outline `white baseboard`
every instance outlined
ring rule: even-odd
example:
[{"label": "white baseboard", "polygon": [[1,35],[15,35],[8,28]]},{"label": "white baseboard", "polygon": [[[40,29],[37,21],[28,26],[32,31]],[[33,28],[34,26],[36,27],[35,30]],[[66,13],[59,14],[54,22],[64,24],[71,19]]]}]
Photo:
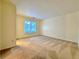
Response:
[{"label": "white baseboard", "polygon": [[[64,39],[60,38],[56,37],[58,38],[55,37],[47,36],[48,37],[54,38],[57,39],[64,41],[70,42],[74,43],[78,45],[78,43],[77,42]],[[45,36],[47,35],[43,35],[41,36]]]}]

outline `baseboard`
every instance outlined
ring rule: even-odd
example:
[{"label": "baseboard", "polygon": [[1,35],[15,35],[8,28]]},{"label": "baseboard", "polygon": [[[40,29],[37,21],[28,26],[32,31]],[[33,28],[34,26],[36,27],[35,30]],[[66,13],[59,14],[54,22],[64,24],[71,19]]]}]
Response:
[{"label": "baseboard", "polygon": [[17,46],[13,46],[13,47],[2,48],[0,51],[0,52],[3,51],[16,47]]},{"label": "baseboard", "polygon": [[29,38],[39,36],[41,35],[34,35],[32,36],[25,37],[17,38],[16,39],[16,40],[21,39]]},{"label": "baseboard", "polygon": [[57,40],[65,41],[68,42],[78,45],[78,43],[76,42],[69,41],[61,39],[48,36],[44,35],[40,35],[43,36],[53,38]]}]

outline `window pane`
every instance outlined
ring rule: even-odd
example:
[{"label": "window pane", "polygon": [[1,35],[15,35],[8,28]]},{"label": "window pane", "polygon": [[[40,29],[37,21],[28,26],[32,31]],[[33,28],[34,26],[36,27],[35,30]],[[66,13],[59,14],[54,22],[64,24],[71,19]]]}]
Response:
[{"label": "window pane", "polygon": [[32,22],[31,25],[31,32],[36,32],[36,22]]},{"label": "window pane", "polygon": [[32,33],[36,32],[36,24],[37,26],[36,22],[29,21],[25,21],[24,24],[24,32],[27,33]]},{"label": "window pane", "polygon": [[24,26],[24,32],[26,33],[30,33],[30,23],[31,25],[30,21],[25,21]]}]

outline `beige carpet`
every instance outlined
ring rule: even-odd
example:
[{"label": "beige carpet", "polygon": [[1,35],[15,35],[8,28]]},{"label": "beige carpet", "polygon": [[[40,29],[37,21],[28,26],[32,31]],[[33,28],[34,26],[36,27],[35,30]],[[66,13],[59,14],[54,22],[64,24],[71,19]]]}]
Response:
[{"label": "beige carpet", "polygon": [[9,49],[5,51],[2,52],[1,55],[2,53],[2,58],[5,59],[79,59],[79,49],[78,49],[76,44],[74,43],[61,40],[57,39],[44,36],[38,36],[30,38],[22,39],[17,40],[16,44],[17,46],[11,49]]}]

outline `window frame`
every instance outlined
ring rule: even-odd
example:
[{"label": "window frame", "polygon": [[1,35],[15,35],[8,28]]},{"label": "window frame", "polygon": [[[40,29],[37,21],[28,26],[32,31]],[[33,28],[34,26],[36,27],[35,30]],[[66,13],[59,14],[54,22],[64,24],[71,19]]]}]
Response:
[{"label": "window frame", "polygon": [[[24,25],[22,26],[24,26],[23,30],[24,28],[24,33],[27,34],[32,34],[37,32],[37,22],[32,20],[24,20]],[[31,23],[30,26],[30,31],[29,32],[25,32],[25,23],[26,21]],[[35,28],[35,32],[32,32],[31,28],[32,30],[32,22],[35,22],[36,24]]]}]

